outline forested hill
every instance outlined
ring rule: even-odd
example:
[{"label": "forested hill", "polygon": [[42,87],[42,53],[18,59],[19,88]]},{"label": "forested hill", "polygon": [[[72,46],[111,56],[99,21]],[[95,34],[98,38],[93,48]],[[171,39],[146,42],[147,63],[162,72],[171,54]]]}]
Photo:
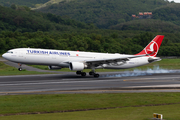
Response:
[{"label": "forested hill", "polygon": [[35,11],[31,11],[30,8],[21,6],[17,7],[19,6],[13,5],[15,6],[11,6],[12,8],[0,6],[0,31],[3,30],[16,31],[23,32],[27,32],[42,31],[70,31],[73,29],[91,29],[95,27],[92,25],[87,25],[86,23],[78,22],[74,20],[68,19],[62,19],[60,16],[54,15],[50,13],[46,14],[44,13],[40,13]]},{"label": "forested hill", "polygon": [[133,20],[119,24],[110,27],[111,29],[124,30],[139,30],[148,31],[157,32],[155,31],[166,32],[172,33],[179,32],[180,30],[180,4],[174,3],[170,4],[168,4],[161,7],[157,8],[152,11],[153,12],[153,16],[152,19],[139,19]]},{"label": "forested hill", "polygon": [[175,3],[171,4],[168,4],[164,6],[158,8],[154,10],[153,11],[153,19],[159,19],[163,21],[168,21],[180,26],[180,3]]},{"label": "forested hill", "polygon": [[13,4],[19,5],[22,6],[34,7],[38,4],[43,4],[49,1],[50,0],[0,0],[0,5],[9,7]]},{"label": "forested hill", "polygon": [[173,33],[180,32],[180,26],[174,24],[170,22],[163,21],[154,19],[142,19],[138,20],[134,20],[127,22],[116,25],[111,27],[111,29],[122,30],[135,30],[133,31],[137,30],[141,31],[142,29],[142,31],[157,32],[162,32]]},{"label": "forested hill", "polygon": [[83,22],[90,23],[94,23],[97,27],[102,28],[107,28],[110,26],[132,20],[131,15],[133,14],[137,14],[140,12],[149,12],[157,8],[171,3],[168,2],[163,0],[73,0],[69,2],[68,1],[70,0],[64,0],[64,1],[57,4],[54,4],[38,10],[40,11],[48,13],[50,13],[48,12],[65,17],[69,17],[76,20]]}]

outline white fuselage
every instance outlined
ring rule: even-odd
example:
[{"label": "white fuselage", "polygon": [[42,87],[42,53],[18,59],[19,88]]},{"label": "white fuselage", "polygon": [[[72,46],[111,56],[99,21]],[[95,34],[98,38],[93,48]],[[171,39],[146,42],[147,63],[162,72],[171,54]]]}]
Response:
[{"label": "white fuselage", "polygon": [[[71,62],[81,62],[85,63],[87,59],[88,60],[92,60],[101,59],[107,60],[106,59],[122,57],[123,56],[127,57],[130,55],[118,54],[99,53],[91,52],[83,52],[75,51],[57,50],[42,49],[24,48],[19,48],[17,49],[13,49],[8,51],[7,53],[3,54],[3,57],[8,60],[11,61],[18,63],[26,64],[43,65],[54,66],[67,67],[68,69],[70,61]],[[128,61],[123,62],[119,62],[104,64],[101,66],[96,67],[98,68],[117,69],[122,69],[135,67],[144,65],[150,63],[148,60],[150,58],[146,56],[143,57],[133,58]],[[150,57],[153,58],[158,59],[160,58],[154,57]]]}]

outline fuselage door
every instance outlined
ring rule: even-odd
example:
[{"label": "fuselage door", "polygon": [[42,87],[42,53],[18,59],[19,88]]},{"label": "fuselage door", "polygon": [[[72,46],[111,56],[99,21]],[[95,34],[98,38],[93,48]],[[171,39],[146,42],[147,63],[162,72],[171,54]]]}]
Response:
[{"label": "fuselage door", "polygon": [[18,51],[17,54],[19,54],[19,57],[23,57],[23,52],[22,51]]}]

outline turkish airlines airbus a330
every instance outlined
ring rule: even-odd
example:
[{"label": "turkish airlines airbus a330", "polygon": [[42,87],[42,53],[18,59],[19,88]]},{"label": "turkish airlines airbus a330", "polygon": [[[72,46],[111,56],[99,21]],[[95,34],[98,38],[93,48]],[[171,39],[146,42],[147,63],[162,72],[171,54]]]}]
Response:
[{"label": "turkish airlines airbus a330", "polygon": [[89,75],[93,75],[95,77],[99,77],[99,73],[98,75],[95,71],[95,69],[101,68],[112,69],[123,69],[135,67],[144,65],[157,61],[158,61],[162,60],[158,57],[156,57],[157,54],[161,44],[164,37],[163,35],[158,35],[139,53],[134,55],[118,54],[99,53],[91,52],[82,52],[76,51],[58,50],[42,49],[30,48],[22,48],[12,49],[2,55],[2,57],[10,61],[18,63],[20,65],[19,69],[20,71],[22,70],[21,65],[24,64],[43,65],[45,65],[49,66],[49,69],[55,69],[68,68],[73,71],[76,71],[76,73],[82,75],[82,76],[86,76],[86,72],[81,72],[85,69],[91,69],[93,70],[89,72]]}]

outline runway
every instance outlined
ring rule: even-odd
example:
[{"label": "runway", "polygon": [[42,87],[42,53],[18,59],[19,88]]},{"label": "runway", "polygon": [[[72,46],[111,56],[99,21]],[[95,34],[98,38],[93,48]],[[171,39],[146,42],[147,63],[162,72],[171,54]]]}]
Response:
[{"label": "runway", "polygon": [[144,76],[116,77],[110,77],[118,73],[109,73],[109,77],[107,77],[107,73],[101,73],[101,74],[100,78],[94,78],[91,76],[82,77],[77,75],[73,73],[61,74],[57,74],[35,75],[30,75],[8,76],[0,76],[0,95],[4,95],[11,94],[9,95],[20,94],[51,94],[84,93],[109,93],[130,92],[180,92],[180,74],[176,72],[174,73],[169,73],[153,74]]},{"label": "runway", "polygon": [[[94,78],[91,76],[81,77],[72,72],[60,72],[56,71],[58,74],[35,75],[29,75],[7,76],[0,76],[0,95],[4,95],[27,94],[58,94],[81,93],[107,93],[140,92],[180,92],[180,70],[167,70],[161,69],[157,67],[157,68],[146,70],[148,71],[140,71],[136,70],[131,72],[125,71],[127,72],[116,72],[100,73],[100,78]],[[41,70],[39,69],[24,65],[23,64],[23,68],[29,71],[48,72],[55,72],[53,71]],[[8,65],[18,68],[19,66],[15,63],[7,61],[0,57],[0,61],[4,61]]]}]

